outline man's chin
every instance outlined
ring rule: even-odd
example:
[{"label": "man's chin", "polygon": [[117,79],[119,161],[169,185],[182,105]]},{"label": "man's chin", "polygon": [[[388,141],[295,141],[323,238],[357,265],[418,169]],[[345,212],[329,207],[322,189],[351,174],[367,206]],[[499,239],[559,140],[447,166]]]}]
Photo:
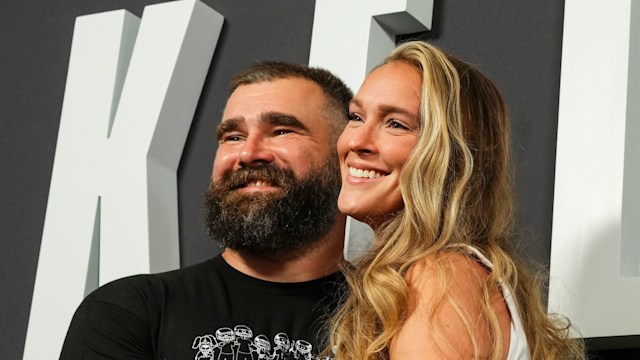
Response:
[{"label": "man's chin", "polygon": [[[273,260],[297,257],[317,245],[335,222],[337,213],[336,202],[340,184],[339,169],[328,162],[324,167],[319,164],[310,171],[308,176],[302,179],[297,179],[291,170],[265,171],[241,176],[242,172],[235,178],[223,179],[218,183],[213,183],[207,195],[207,224],[209,234],[221,244],[239,253]],[[249,175],[254,177],[261,175],[263,179],[274,179],[270,181],[252,179]],[[271,184],[280,184],[274,189],[269,189]],[[256,191],[247,191],[249,187],[254,187]]]},{"label": "man's chin", "polygon": [[285,195],[284,191],[280,188],[274,188],[271,190],[247,190],[244,188],[234,190],[227,194],[223,200],[224,206],[241,206],[254,204],[260,206],[264,206],[268,203],[282,199]]},{"label": "man's chin", "polygon": [[306,244],[302,244],[298,247],[292,248],[289,247],[285,248],[261,248],[259,249],[251,247],[245,247],[235,248],[228,243],[226,247],[244,256],[251,257],[271,262],[289,260],[297,258],[301,256],[311,249],[317,246],[319,241],[315,241]]}]

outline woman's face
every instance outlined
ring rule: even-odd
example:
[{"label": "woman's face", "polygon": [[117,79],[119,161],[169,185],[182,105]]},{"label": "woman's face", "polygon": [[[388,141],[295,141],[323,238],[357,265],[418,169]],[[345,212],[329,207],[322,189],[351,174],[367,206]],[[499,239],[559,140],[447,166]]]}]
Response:
[{"label": "woman's face", "polygon": [[404,208],[399,185],[401,170],[409,155],[417,143],[419,135],[419,114],[422,77],[418,69],[404,62],[392,62],[376,69],[368,75],[350,105],[350,120],[338,141],[337,145],[342,175],[342,187],[338,201],[339,209],[343,212],[376,228],[389,214]]}]

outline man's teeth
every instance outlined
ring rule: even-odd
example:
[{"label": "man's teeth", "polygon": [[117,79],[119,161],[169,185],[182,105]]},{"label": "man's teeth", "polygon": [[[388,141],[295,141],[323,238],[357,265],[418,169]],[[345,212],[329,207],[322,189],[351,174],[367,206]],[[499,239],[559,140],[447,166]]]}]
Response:
[{"label": "man's teeth", "polygon": [[258,187],[267,186],[271,186],[271,184],[270,183],[265,181],[258,180],[256,181],[252,181],[247,184],[248,187]]},{"label": "man's teeth", "polygon": [[382,174],[372,170],[368,170],[358,169],[353,167],[349,167],[349,174],[354,177],[361,178],[367,178],[372,179],[379,178],[383,176]]}]

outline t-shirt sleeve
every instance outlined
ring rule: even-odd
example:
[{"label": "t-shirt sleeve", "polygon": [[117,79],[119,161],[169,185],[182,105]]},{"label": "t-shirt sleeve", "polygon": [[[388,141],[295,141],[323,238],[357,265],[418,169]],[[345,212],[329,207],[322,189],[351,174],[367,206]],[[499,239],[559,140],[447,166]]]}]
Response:
[{"label": "t-shirt sleeve", "polygon": [[66,336],[60,358],[64,360],[93,359],[155,359],[154,355],[149,305],[146,299],[144,286],[133,286],[136,282],[129,279],[122,281],[117,281],[97,290],[85,299],[76,311]]}]

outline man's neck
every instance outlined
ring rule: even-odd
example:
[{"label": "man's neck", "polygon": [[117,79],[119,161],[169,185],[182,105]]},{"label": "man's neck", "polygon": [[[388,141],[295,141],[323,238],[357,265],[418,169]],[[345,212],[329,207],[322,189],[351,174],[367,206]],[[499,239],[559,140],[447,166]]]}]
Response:
[{"label": "man's neck", "polygon": [[223,251],[222,256],[230,266],[247,275],[263,280],[275,282],[301,282],[314,280],[335,273],[339,268],[339,263],[343,255],[343,250],[345,219],[342,215],[328,233],[314,245],[294,255],[284,255],[273,258],[268,258],[240,253],[228,248]]}]

